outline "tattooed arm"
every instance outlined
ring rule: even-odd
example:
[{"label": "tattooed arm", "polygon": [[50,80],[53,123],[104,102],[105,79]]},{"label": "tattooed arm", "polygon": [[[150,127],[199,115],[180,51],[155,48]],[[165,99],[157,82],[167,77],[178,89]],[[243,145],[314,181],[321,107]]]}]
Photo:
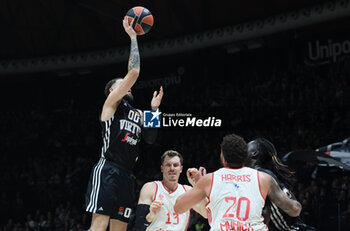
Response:
[{"label": "tattooed arm", "polygon": [[137,36],[131,25],[133,22],[129,25],[127,18],[124,18],[123,22],[123,26],[126,32],[129,36],[131,41],[131,46],[129,59],[128,64],[128,72],[126,76],[121,80],[118,83],[113,90],[106,99],[103,110],[102,115],[103,117],[105,111],[107,115],[107,118],[113,115],[120,101],[127,93],[135,83],[139,75],[140,69],[140,59],[137,41]]},{"label": "tattooed arm", "polygon": [[285,212],[292,217],[300,216],[299,215],[300,213],[302,208],[300,203],[298,201],[291,199],[282,191],[274,178],[267,174],[263,172],[259,172],[259,174],[261,181],[264,185],[266,184],[267,187],[263,187],[267,190],[267,195],[272,202],[274,203]]},{"label": "tattooed arm", "polygon": [[136,35],[135,37],[131,37],[131,46],[129,59],[128,66],[128,70],[129,72],[135,69],[136,70],[139,72],[140,70],[140,60],[138,46]]}]

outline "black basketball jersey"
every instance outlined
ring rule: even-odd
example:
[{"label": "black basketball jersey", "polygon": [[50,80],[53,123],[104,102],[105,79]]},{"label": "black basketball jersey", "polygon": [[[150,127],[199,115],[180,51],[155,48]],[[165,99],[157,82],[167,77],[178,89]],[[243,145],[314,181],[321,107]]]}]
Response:
[{"label": "black basketball jersey", "polygon": [[115,114],[109,120],[105,121],[101,121],[102,131],[102,136],[103,142],[102,146],[101,157],[113,162],[131,172],[133,168],[138,156],[138,150],[141,132],[141,127],[142,123],[141,119],[141,115],[139,111],[133,107],[123,99],[122,100],[116,110]]},{"label": "black basketball jersey", "polygon": [[[271,231],[283,231],[287,230],[292,231],[313,231],[316,229],[315,228],[305,224],[301,219],[300,216],[296,217],[292,217],[290,216],[281,209],[270,200],[267,198],[265,203],[266,205],[270,205],[271,211],[270,218],[270,222],[267,228]],[[295,199],[295,198],[292,193],[285,186],[283,182],[281,182],[273,172],[267,169],[266,169],[258,167],[256,169],[259,171],[265,172],[274,178],[283,192],[291,199]]]}]

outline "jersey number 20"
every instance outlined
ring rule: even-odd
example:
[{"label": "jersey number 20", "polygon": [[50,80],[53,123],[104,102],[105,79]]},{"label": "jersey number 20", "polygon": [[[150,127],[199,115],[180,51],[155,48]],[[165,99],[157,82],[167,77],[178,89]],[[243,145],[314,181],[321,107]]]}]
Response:
[{"label": "jersey number 20", "polygon": [[[241,221],[245,221],[248,219],[250,210],[250,201],[248,198],[244,197],[240,197],[238,200],[238,203],[236,197],[225,197],[225,202],[229,203],[231,204],[223,216],[223,218],[233,218],[234,216],[234,214],[233,213],[229,213],[232,208],[236,203],[237,201],[238,205],[237,206],[236,215],[237,219]],[[241,216],[241,210],[244,214],[244,216]],[[243,203],[243,207],[241,202],[245,202],[247,203]]]}]

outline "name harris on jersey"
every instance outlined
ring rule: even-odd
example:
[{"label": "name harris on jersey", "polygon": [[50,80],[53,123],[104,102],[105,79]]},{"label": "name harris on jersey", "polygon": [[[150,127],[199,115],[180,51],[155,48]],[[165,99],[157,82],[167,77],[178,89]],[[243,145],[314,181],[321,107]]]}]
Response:
[{"label": "name harris on jersey", "polygon": [[228,182],[232,181],[239,182],[250,182],[251,180],[251,175],[242,175],[226,174],[222,174],[221,176],[221,180],[224,181]]}]

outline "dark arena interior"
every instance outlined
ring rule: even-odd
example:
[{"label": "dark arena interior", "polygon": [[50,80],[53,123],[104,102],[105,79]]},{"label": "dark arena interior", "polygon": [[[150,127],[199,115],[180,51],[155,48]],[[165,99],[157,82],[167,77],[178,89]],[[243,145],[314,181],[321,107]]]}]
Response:
[{"label": "dark arena interior", "polygon": [[[159,109],[163,114],[156,142],[151,145],[141,140],[138,159],[133,169],[136,177],[135,192],[136,196],[145,182],[161,179],[160,157],[166,149],[178,150],[184,157],[184,170],[179,180],[180,184],[188,184],[185,172],[186,168],[203,166],[211,173],[220,167],[220,143],[224,135],[232,133],[238,134],[248,141],[262,136],[274,143],[280,158],[284,159],[294,173],[297,180],[291,190],[303,207],[300,216],[305,223],[319,230],[349,230],[350,224],[350,12],[350,0],[290,0],[286,1],[268,0],[229,1],[225,0],[151,0],[138,1],[106,0],[33,0],[0,0],[0,70],[1,118],[0,231],[45,230],[77,231],[90,229],[91,215],[85,211],[85,194],[91,170],[100,157],[102,143],[99,117],[105,99],[104,86],[112,78],[126,76],[131,41],[122,26],[122,20],[129,9],[135,6],[144,6],[153,13],[154,25],[150,32],[137,38],[140,50],[141,72],[132,90],[135,99],[134,106],[142,110],[149,110],[153,92],[163,86],[165,94]],[[208,221],[192,211],[188,230],[210,230]],[[204,121],[180,126],[175,120],[190,117]],[[303,150],[303,159],[294,154]]]}]

